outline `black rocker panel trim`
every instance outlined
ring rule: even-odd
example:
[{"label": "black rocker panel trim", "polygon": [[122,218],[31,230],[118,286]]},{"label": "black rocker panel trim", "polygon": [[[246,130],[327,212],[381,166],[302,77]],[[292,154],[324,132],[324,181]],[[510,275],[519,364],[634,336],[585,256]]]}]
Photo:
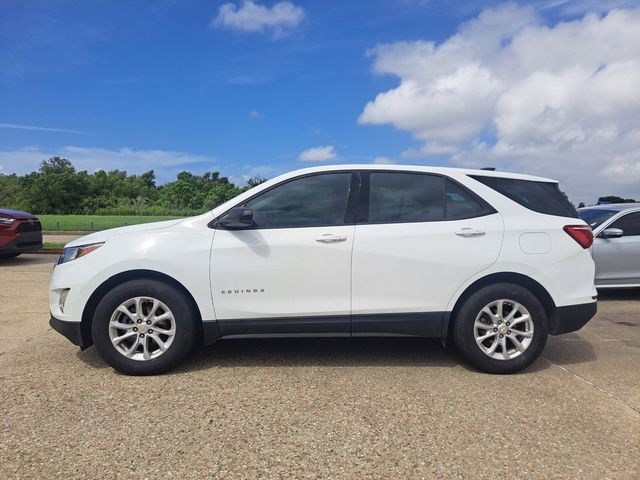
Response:
[{"label": "black rocker panel trim", "polygon": [[442,324],[445,318],[445,312],[419,312],[417,313],[399,313],[367,314],[353,315],[351,318],[351,328],[352,336],[370,336],[374,335],[387,336],[407,336],[430,337],[440,337],[442,328]]},{"label": "black rocker panel trim", "polygon": [[218,338],[240,337],[279,336],[401,336],[440,337],[446,317],[446,312],[418,312],[416,313],[396,313],[324,316],[288,317],[248,319],[231,319],[203,322],[204,344],[213,344]]}]

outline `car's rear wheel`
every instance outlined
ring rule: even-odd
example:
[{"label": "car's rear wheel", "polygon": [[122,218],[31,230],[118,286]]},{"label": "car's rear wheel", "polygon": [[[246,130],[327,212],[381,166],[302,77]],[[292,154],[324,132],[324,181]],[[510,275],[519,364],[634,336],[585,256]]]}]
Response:
[{"label": "car's rear wheel", "polygon": [[21,253],[22,252],[18,252],[16,253],[0,253],[0,259],[9,259],[18,257]]},{"label": "car's rear wheel", "polygon": [[180,291],[162,281],[138,279],[130,281],[117,286],[105,295],[98,305],[94,314],[92,326],[92,333],[95,345],[100,355],[107,363],[120,372],[136,375],[148,375],[162,373],[176,366],[188,353],[192,347],[196,335],[195,316],[190,303]]},{"label": "car's rear wheel", "polygon": [[543,306],[533,293],[523,287],[514,284],[502,283],[485,287],[471,295],[462,306],[454,318],[453,335],[456,346],[463,356],[475,367],[484,372],[505,374],[517,372],[529,366],[539,357],[546,343],[546,314]]}]

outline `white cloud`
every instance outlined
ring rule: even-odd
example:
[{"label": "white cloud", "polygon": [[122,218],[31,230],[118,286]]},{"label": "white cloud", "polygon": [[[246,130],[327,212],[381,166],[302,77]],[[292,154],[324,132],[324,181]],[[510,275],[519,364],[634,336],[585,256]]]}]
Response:
[{"label": "white cloud", "polygon": [[379,156],[375,158],[374,158],[372,162],[374,164],[393,164],[397,163],[395,160],[389,157],[383,156]]},{"label": "white cloud", "polygon": [[111,149],[68,146],[60,148],[44,149],[37,146],[32,146],[13,150],[0,150],[0,162],[4,167],[4,173],[13,173],[24,174],[38,169],[41,162],[53,156],[68,158],[77,169],[91,172],[102,169],[107,170],[125,170],[130,173],[142,173],[151,169],[155,170],[158,180],[162,182],[174,179],[176,170],[184,169],[194,171],[219,170],[219,163],[216,158],[177,151],[159,150],[137,150],[129,148]]},{"label": "white cloud", "polygon": [[231,182],[237,185],[245,185],[251,178],[259,177],[269,179],[274,177],[279,173],[278,169],[268,165],[261,165],[257,166],[253,165],[246,165],[242,167],[242,173],[239,175],[231,175],[229,178]]},{"label": "white cloud", "polygon": [[327,146],[322,146],[310,148],[301,152],[299,156],[299,160],[303,162],[319,162],[332,160],[338,157],[337,156],[334,146],[330,145],[325,145]]},{"label": "white cloud", "polygon": [[54,132],[61,133],[68,133],[84,135],[91,135],[91,134],[75,130],[58,128],[44,127],[35,126],[27,125],[22,125],[6,123],[0,123],[0,128],[25,130],[34,131]]},{"label": "white cloud", "polygon": [[296,27],[303,21],[305,14],[304,9],[288,1],[282,1],[274,4],[271,8],[257,3],[252,0],[244,0],[241,4],[225,3],[219,7],[218,15],[212,21],[212,25],[221,28],[245,32],[260,32],[271,31],[277,36],[283,35],[286,31]]},{"label": "white cloud", "polygon": [[579,19],[548,26],[532,7],[507,4],[498,8],[485,10],[476,18],[461,25],[458,32],[441,44],[426,41],[400,42],[378,46],[370,52],[376,73],[391,74],[400,78],[399,86],[380,94],[366,105],[359,119],[362,124],[389,124],[412,133],[421,145],[419,149],[410,149],[402,156],[450,155],[454,164],[468,166],[492,166],[559,178],[573,199],[592,201],[600,194],[621,194],[640,197],[640,31],[640,8],[612,10],[605,15],[590,13]]},{"label": "white cloud", "polygon": [[256,120],[262,117],[263,115],[259,112],[255,110],[254,110],[250,112],[249,111],[248,118],[252,120]]}]

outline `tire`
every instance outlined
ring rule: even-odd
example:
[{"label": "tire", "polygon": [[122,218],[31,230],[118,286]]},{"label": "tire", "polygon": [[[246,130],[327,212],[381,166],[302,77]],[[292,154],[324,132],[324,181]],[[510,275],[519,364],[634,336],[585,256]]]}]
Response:
[{"label": "tire", "polygon": [[[197,316],[191,304],[182,292],[161,281],[149,279],[137,279],[120,284],[107,293],[98,304],[92,320],[92,335],[97,351],[104,361],[119,372],[132,375],[151,375],[163,373],[177,366],[190,351],[194,343],[197,331],[196,324]],[[127,308],[128,315],[122,308]]]},{"label": "tire", "polygon": [[[453,328],[453,339],[457,349],[471,365],[481,371],[496,374],[506,374],[518,372],[530,366],[541,354],[546,343],[547,334],[545,326],[547,322],[545,309],[536,296],[525,288],[515,284],[501,283],[485,287],[471,295],[464,303],[455,316]],[[513,313],[510,322],[508,316]]]},{"label": "tire", "polygon": [[19,253],[0,254],[0,259],[10,259],[18,257],[20,254],[21,256],[21,252],[17,252]]}]

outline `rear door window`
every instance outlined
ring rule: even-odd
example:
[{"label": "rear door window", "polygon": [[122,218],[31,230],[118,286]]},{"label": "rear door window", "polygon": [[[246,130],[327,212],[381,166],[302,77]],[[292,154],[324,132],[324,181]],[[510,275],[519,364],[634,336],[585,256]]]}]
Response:
[{"label": "rear door window", "polygon": [[566,217],[578,218],[579,217],[577,212],[566,196],[559,188],[558,184],[553,182],[546,182],[476,175],[472,175],[471,177],[514,201],[519,204],[533,211],[545,214]]},{"label": "rear door window", "polygon": [[461,185],[447,178],[445,180],[445,207],[447,220],[456,220],[472,218],[494,213],[496,211],[470,191]]},{"label": "rear door window", "polygon": [[368,212],[368,223],[395,223],[440,221],[444,220],[443,177],[426,174],[391,172],[371,172],[369,177]]}]

